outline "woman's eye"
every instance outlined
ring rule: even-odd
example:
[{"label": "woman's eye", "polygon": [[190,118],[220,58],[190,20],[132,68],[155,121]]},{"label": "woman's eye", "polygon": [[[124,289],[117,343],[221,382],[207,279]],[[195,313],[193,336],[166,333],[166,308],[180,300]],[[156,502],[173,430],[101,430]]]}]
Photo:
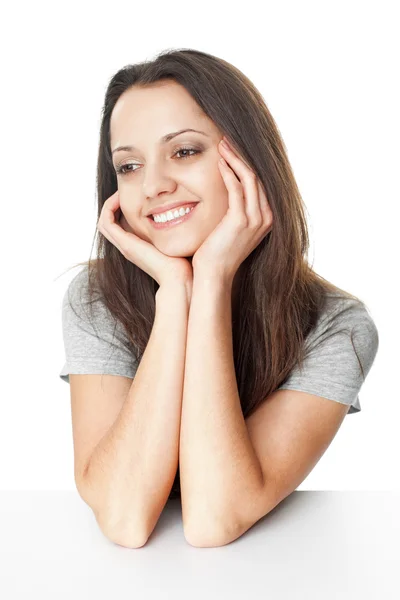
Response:
[{"label": "woman's eye", "polygon": [[[136,169],[128,169],[128,167],[137,167],[136,163],[126,163],[116,167],[117,174],[126,175],[124,174],[132,173],[136,171]],[[177,158],[181,159],[185,159],[195,155],[199,153],[199,151],[193,148],[186,147],[182,147],[175,152],[172,156],[175,156],[184,152],[192,152],[193,154],[181,156]]]},{"label": "woman's eye", "polygon": [[[134,172],[127,167],[134,166],[136,165],[132,163],[126,163],[128,164],[121,165],[116,167],[116,171],[118,175],[119,174],[125,175],[128,171],[130,172]],[[134,170],[136,170],[135,168]]]},{"label": "woman's eye", "polygon": [[[174,154],[175,155],[182,152],[194,152],[195,155],[196,153],[197,155],[198,151],[192,148],[183,147],[176,151]],[[187,155],[180,158],[188,158],[191,156],[193,156],[193,154],[191,155]]]}]

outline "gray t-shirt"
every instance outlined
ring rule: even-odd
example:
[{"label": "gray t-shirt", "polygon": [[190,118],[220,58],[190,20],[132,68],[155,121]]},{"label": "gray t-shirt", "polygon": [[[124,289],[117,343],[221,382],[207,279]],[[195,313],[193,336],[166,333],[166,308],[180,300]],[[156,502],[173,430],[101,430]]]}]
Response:
[{"label": "gray t-shirt", "polygon": [[[318,395],[334,401],[350,405],[349,414],[361,411],[359,392],[364,382],[357,357],[349,334],[353,330],[353,342],[363,367],[365,379],[370,370],[378,350],[379,340],[377,328],[365,305],[361,302],[335,294],[328,296],[327,307],[319,317],[316,326],[306,339],[306,355],[302,372],[296,367],[277,389],[292,389]],[[134,378],[138,365],[125,331],[120,322],[115,320],[100,298],[92,304],[93,315],[88,304],[87,269],[86,265],[71,281],[63,297],[62,310],[63,336],[66,360],[59,376],[69,384],[69,374],[111,374]]]}]

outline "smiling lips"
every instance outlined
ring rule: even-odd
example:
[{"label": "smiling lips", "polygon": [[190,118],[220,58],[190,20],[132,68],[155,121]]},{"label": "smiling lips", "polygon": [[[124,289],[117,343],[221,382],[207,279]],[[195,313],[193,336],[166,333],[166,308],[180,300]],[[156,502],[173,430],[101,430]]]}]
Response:
[{"label": "smiling lips", "polygon": [[156,214],[166,213],[167,211],[177,209],[190,207],[195,205],[199,202],[191,202],[189,203],[175,203],[165,206],[160,206],[156,208],[150,213],[149,212],[147,216],[152,216]]},{"label": "smiling lips", "polygon": [[[195,210],[198,203],[191,203],[185,207],[192,206],[190,210],[186,212],[182,215],[169,219],[164,217],[165,220],[159,221],[161,220],[155,221],[151,215],[147,217],[150,221],[153,227],[157,229],[162,229],[172,227],[184,222],[191,217],[192,214]],[[181,208],[184,208],[184,205],[181,205]]]}]

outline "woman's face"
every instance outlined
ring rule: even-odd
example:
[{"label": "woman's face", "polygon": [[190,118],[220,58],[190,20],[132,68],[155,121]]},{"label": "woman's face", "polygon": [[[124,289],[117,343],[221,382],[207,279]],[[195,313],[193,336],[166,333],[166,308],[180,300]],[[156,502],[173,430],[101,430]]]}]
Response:
[{"label": "woman's face", "polygon": [[[223,218],[228,209],[228,192],[218,167],[219,154],[218,145],[223,135],[211,120],[204,114],[185,88],[174,81],[163,81],[146,88],[135,87],[128,90],[120,97],[112,113],[110,125],[111,151],[120,146],[134,146],[133,149],[113,152],[113,164],[115,169],[128,165],[117,177],[122,215],[120,222],[124,227],[152,244],[165,254],[172,257],[191,257]],[[199,202],[192,216],[183,223],[164,229],[156,229],[146,216],[154,208],[175,203]],[[199,130],[205,133],[185,132],[164,143],[159,140],[167,134],[188,128]],[[176,153],[184,146],[184,151]]]}]

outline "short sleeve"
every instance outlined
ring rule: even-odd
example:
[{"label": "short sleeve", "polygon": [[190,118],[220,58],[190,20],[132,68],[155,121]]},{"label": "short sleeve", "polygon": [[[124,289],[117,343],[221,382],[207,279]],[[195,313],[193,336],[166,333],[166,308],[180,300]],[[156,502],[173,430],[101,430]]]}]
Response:
[{"label": "short sleeve", "polygon": [[364,303],[353,299],[341,298],[335,302],[334,308],[329,304],[330,308],[317,320],[317,325],[306,340],[306,353],[302,370],[296,366],[289,374],[287,378],[277,389],[288,389],[302,391],[320,396],[350,406],[348,414],[361,411],[359,393],[372,366],[379,347],[379,337],[377,328]]},{"label": "short sleeve", "polygon": [[89,306],[88,283],[88,267],[84,267],[71,281],[64,295],[62,303],[62,326],[65,355],[65,362],[58,376],[69,384],[69,374],[111,374],[134,378],[137,368],[137,361],[130,349],[130,345],[126,334],[121,324],[111,314],[100,297],[95,298],[91,306]]}]

